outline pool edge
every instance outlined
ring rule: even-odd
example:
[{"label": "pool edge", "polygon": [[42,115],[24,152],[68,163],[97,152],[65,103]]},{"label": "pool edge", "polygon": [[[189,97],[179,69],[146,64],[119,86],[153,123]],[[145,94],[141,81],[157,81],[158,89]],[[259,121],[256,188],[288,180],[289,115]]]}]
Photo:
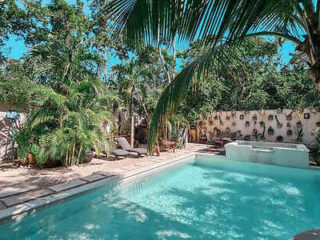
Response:
[{"label": "pool edge", "polygon": [[12,220],[20,216],[24,217],[24,214],[29,214],[36,210],[41,208],[48,207],[51,205],[65,201],[71,198],[97,189],[101,187],[108,186],[125,183],[138,180],[144,177],[158,173],[172,167],[185,164],[189,162],[193,161],[198,153],[195,153],[180,157],[179,157],[165,161],[154,164],[137,170],[133,170],[126,173],[112,176],[93,182],[87,182],[86,184],[82,185],[69,189],[59,192],[55,192],[46,196],[40,197],[34,200],[29,201],[10,207],[0,210],[0,224],[3,222]]}]

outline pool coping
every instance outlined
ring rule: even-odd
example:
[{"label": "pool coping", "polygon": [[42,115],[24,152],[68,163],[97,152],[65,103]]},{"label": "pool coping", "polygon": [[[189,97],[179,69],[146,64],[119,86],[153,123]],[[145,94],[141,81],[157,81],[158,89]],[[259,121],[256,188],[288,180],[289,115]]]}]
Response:
[{"label": "pool coping", "polygon": [[71,187],[64,190],[56,191],[59,184],[52,186],[43,190],[51,190],[51,192],[44,196],[28,201],[0,210],[0,222],[14,220],[29,214],[33,213],[38,209],[42,208],[65,201],[71,198],[97,189],[101,187],[119,185],[130,182],[135,181],[150,175],[155,174],[169,168],[175,167],[193,161],[197,155],[204,155],[197,153],[193,153],[185,156],[182,156],[157,163],[144,167],[116,175],[104,174],[96,174],[102,178],[95,180],[91,180],[85,177],[73,180],[63,184],[66,184],[78,181],[73,188]]}]

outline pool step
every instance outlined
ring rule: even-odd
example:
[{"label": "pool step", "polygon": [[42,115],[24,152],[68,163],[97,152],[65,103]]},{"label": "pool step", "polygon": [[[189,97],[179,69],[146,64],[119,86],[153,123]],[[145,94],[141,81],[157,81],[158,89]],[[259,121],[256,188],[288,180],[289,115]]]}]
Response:
[{"label": "pool step", "polygon": [[49,195],[53,193],[53,191],[49,189],[42,189],[40,190],[30,191],[23,193],[6,197],[5,198],[1,198],[0,201],[7,207],[13,206],[18,204],[22,203],[39,198],[45,196]]}]

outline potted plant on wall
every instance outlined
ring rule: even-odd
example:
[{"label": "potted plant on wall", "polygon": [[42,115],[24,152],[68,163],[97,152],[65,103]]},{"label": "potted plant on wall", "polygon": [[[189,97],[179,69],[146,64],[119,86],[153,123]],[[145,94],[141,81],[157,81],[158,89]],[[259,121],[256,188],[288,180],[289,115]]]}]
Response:
[{"label": "potted plant on wall", "polygon": [[272,121],[274,117],[273,114],[269,114],[268,116],[268,120],[271,121]]},{"label": "potted plant on wall", "polygon": [[315,162],[319,165],[320,165],[320,128],[317,128],[315,132],[315,144],[310,147],[311,153],[312,156]]},{"label": "potted plant on wall", "polygon": [[257,121],[257,115],[253,115],[252,119],[253,121]]},{"label": "potted plant on wall", "polygon": [[302,122],[300,121],[299,120],[296,124],[297,128],[300,129],[302,128]]},{"label": "potted plant on wall", "polygon": [[267,132],[269,133],[267,134],[271,136],[274,135],[274,130],[271,126],[269,127]]},{"label": "potted plant on wall", "polygon": [[264,121],[260,121],[259,123],[260,127],[264,127],[265,126],[265,122]]},{"label": "potted plant on wall", "polygon": [[283,137],[284,136],[281,135],[277,136],[276,141],[278,142],[282,142],[283,141]]},{"label": "potted plant on wall", "polygon": [[249,127],[250,126],[250,122],[248,121],[246,121],[245,124],[246,127]]},{"label": "potted plant on wall", "polygon": [[287,132],[287,136],[292,136],[293,132],[291,129],[288,129]]}]

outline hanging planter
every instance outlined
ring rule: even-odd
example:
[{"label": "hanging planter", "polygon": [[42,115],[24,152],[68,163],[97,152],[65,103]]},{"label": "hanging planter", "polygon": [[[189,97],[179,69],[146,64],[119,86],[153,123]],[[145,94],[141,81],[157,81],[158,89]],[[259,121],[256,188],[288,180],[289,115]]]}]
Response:
[{"label": "hanging planter", "polygon": [[298,121],[296,124],[297,128],[300,129],[302,128],[302,124],[301,121]]},{"label": "hanging planter", "polygon": [[293,132],[290,128],[288,131],[287,129],[287,136],[292,136]]},{"label": "hanging planter", "polygon": [[320,127],[320,121],[315,124],[317,125],[315,126]]},{"label": "hanging planter", "polygon": [[291,127],[291,123],[289,121],[287,124],[287,127]]},{"label": "hanging planter", "polygon": [[244,115],[242,114],[239,116],[240,120],[243,120],[244,119]]},{"label": "hanging planter", "polygon": [[258,132],[257,129],[253,129],[252,131],[252,135],[255,136],[257,136]]},{"label": "hanging planter", "polygon": [[273,114],[269,114],[268,116],[268,120],[271,121],[273,121],[274,117],[274,115]]},{"label": "hanging planter", "polygon": [[249,127],[250,126],[250,122],[248,121],[246,121],[245,124],[246,127]]},{"label": "hanging planter", "polygon": [[265,122],[264,121],[260,121],[259,123],[260,127],[264,127],[265,126]]},{"label": "hanging planter", "polygon": [[225,133],[230,133],[230,128],[228,126],[225,130]]},{"label": "hanging planter", "polygon": [[276,137],[276,141],[279,142],[283,142],[283,137],[284,136],[280,135]]},{"label": "hanging planter", "polygon": [[216,114],[214,117],[214,120],[218,120],[218,116]]},{"label": "hanging planter", "polygon": [[252,119],[253,121],[257,121],[257,115],[253,115]]},{"label": "hanging planter", "polygon": [[292,119],[292,113],[295,111],[292,111],[292,112],[287,115],[286,114],[286,119],[287,121],[291,121]]},{"label": "hanging planter", "polygon": [[230,120],[230,116],[226,116],[226,120],[229,121]]},{"label": "hanging planter", "polygon": [[267,134],[271,136],[274,135],[274,130],[271,126],[269,127],[267,132],[269,133]]}]

